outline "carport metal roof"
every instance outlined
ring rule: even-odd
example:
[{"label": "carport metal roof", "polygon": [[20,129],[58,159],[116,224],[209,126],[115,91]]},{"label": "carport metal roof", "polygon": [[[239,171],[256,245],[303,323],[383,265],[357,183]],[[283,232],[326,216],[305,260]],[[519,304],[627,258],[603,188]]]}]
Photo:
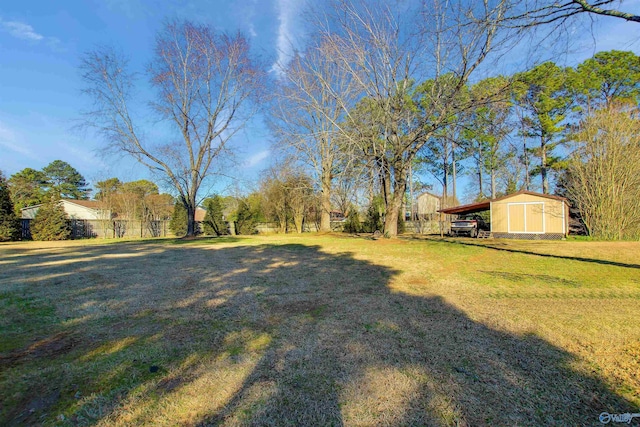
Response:
[{"label": "carport metal roof", "polygon": [[490,209],[490,203],[492,203],[488,200],[486,201],[470,204],[457,206],[449,208],[445,208],[438,211],[447,214],[470,214],[488,210]]}]

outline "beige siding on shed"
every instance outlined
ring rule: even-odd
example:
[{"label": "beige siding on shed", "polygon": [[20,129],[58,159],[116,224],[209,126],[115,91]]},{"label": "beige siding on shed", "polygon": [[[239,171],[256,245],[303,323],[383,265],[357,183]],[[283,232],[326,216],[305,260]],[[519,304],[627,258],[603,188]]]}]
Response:
[{"label": "beige siding on shed", "polygon": [[534,234],[547,233],[566,233],[565,226],[565,203],[561,200],[526,194],[515,194],[514,196],[491,202],[491,227],[493,232],[500,233],[530,233]]}]

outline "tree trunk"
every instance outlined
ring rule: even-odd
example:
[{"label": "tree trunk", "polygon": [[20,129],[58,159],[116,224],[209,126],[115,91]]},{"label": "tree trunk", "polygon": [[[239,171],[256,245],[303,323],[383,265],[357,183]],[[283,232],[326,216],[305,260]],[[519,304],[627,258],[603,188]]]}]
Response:
[{"label": "tree trunk", "polygon": [[298,234],[301,234],[303,231],[303,227],[304,213],[297,213],[293,215],[294,225]]},{"label": "tree trunk", "polygon": [[492,169],[491,172],[491,198],[494,199],[496,198],[496,175],[495,170]]},{"label": "tree trunk", "polygon": [[528,191],[530,190],[530,186],[529,165],[529,158],[527,150],[526,142],[526,138],[523,137],[523,154],[524,174],[525,172],[524,178],[524,182],[525,190]]},{"label": "tree trunk", "polygon": [[453,146],[452,148],[452,196],[455,204],[456,202],[457,204],[457,175],[456,164],[455,153],[455,149]]},{"label": "tree trunk", "polygon": [[186,236],[189,237],[195,236],[196,227],[195,218],[195,202],[191,202],[191,199],[185,205],[187,212],[187,232]]},{"label": "tree trunk", "polygon": [[478,167],[478,198],[482,198],[483,193],[482,188],[484,185],[484,183],[482,179],[482,153],[479,149],[478,152],[478,159],[477,163]]},{"label": "tree trunk", "polygon": [[445,197],[448,197],[448,191],[449,175],[448,164],[445,160],[443,171],[443,187],[445,190]]},{"label": "tree trunk", "polygon": [[381,185],[383,193],[383,198],[385,207],[390,204],[391,190],[391,178],[390,169],[383,158],[381,164]]},{"label": "tree trunk", "polygon": [[541,137],[541,150],[540,154],[541,158],[541,167],[542,189],[542,194],[548,194],[548,188],[547,165],[547,160],[546,145],[544,137]]},{"label": "tree trunk", "polygon": [[322,179],[322,186],[321,207],[320,230],[318,231],[325,232],[330,232],[331,230],[330,220],[331,202],[331,179],[330,174],[324,173]]},{"label": "tree trunk", "polygon": [[409,167],[409,183],[410,201],[410,205],[411,221],[415,220],[414,202],[413,185],[412,165],[410,162]]},{"label": "tree trunk", "polygon": [[384,232],[391,238],[397,237],[398,233],[398,221],[406,189],[406,172],[397,167],[394,183],[394,190],[386,207],[386,212],[384,226]]}]

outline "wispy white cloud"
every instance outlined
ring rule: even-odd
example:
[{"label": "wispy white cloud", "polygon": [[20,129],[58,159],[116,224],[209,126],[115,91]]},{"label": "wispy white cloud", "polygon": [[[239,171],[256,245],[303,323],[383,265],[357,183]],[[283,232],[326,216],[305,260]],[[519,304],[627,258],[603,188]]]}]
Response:
[{"label": "wispy white cloud", "polygon": [[278,56],[276,61],[272,66],[270,70],[281,77],[286,67],[293,56],[295,47],[294,41],[298,40],[299,34],[299,29],[296,20],[300,10],[304,4],[304,0],[277,0],[278,14],[278,20],[279,24],[276,45]]},{"label": "wispy white cloud", "polygon": [[252,23],[249,23],[248,28],[249,35],[253,38],[257,37],[257,33],[255,27],[256,26]]},{"label": "wispy white cloud", "polygon": [[233,9],[233,15],[237,21],[241,22],[241,26],[245,28],[250,37],[255,38],[258,36],[258,32],[255,23],[257,12],[258,0],[245,0],[241,2],[231,2]]},{"label": "wispy white cloud", "polygon": [[59,52],[65,50],[61,47],[61,43],[59,39],[55,37],[47,37],[37,32],[32,26],[27,23],[18,21],[10,21],[4,20],[0,16],[0,31],[7,33],[13,37],[17,38],[17,39],[29,41],[35,43],[44,43],[53,50]]},{"label": "wispy white cloud", "polygon": [[0,146],[34,160],[39,160],[39,156],[30,148],[25,143],[20,141],[21,138],[12,130],[5,125],[0,122]]},{"label": "wispy white cloud", "polygon": [[46,37],[36,32],[32,26],[28,24],[22,22],[16,21],[5,21],[0,18],[0,28],[7,32],[14,37],[21,39],[32,41],[41,41]]},{"label": "wispy white cloud", "polygon": [[251,156],[244,162],[244,166],[248,168],[250,168],[256,166],[269,157],[271,151],[267,150],[263,150]]}]

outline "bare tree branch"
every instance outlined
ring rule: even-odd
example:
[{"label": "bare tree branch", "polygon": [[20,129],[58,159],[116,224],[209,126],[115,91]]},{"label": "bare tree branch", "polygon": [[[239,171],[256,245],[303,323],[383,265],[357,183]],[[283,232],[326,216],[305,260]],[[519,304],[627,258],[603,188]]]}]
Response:
[{"label": "bare tree branch", "polygon": [[168,123],[180,137],[164,144],[149,140],[141,130],[139,121],[135,121],[129,110],[136,101],[133,95],[134,75],[127,72],[127,61],[109,49],[99,49],[84,55],[82,67],[86,87],[84,91],[94,102],[95,108],[86,114],[86,124],[99,130],[107,141],[110,149],[127,153],[152,170],[163,174],[175,189],[188,212],[188,235],[195,233],[194,218],[198,191],[204,180],[212,174],[212,164],[223,160],[228,153],[227,144],[250,116],[247,106],[252,96],[260,91],[263,73],[252,63],[246,39],[242,36],[215,33],[210,27],[186,23],[169,22],[157,36],[154,60],[147,70],[151,83],[157,90],[157,100],[151,104],[162,121]]}]

